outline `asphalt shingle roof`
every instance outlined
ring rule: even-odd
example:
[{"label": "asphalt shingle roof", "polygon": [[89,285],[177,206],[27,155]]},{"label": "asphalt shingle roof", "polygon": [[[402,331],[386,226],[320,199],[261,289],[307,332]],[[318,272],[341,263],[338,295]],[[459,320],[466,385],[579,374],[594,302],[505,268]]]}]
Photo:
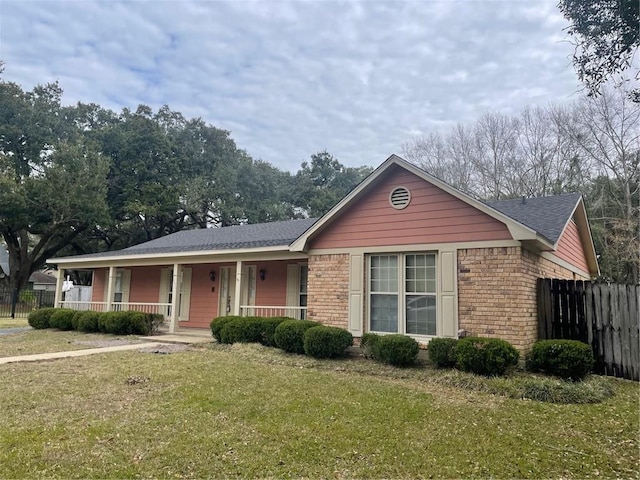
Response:
[{"label": "asphalt shingle roof", "polygon": [[558,240],[577,203],[581,196],[578,192],[547,197],[527,198],[523,202],[522,198],[516,199],[484,202],[489,206],[530,228],[554,243]]},{"label": "asphalt shingle roof", "polygon": [[258,247],[286,246],[290,244],[316,222],[317,218],[310,218],[266,223],[182,231],[121,250],[76,256],[73,258],[104,258],[125,255],[137,255],[205,251],[227,250]]},{"label": "asphalt shingle roof", "polygon": [[[182,231],[121,250],[76,256],[73,258],[105,258],[117,256],[228,250],[277,246],[288,246],[314,224],[318,218],[304,219],[226,227]],[[485,202],[487,205],[535,231],[553,243],[557,242],[581,194],[573,193],[546,197],[518,199]]]}]

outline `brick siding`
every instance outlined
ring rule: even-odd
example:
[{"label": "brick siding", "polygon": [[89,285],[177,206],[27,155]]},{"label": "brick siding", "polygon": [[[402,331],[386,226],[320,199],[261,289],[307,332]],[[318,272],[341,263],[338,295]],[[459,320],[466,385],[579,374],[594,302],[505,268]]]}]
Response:
[{"label": "brick siding", "polygon": [[308,260],[309,271],[308,276],[308,318],[326,325],[344,328],[348,328],[349,254],[327,254],[325,255],[311,255]]},{"label": "brick siding", "polygon": [[575,278],[573,272],[521,247],[501,247],[497,248],[458,249],[458,282],[459,328],[466,330],[468,335],[501,338],[510,342],[525,355],[537,339],[537,318],[536,279],[540,277],[571,279]]}]

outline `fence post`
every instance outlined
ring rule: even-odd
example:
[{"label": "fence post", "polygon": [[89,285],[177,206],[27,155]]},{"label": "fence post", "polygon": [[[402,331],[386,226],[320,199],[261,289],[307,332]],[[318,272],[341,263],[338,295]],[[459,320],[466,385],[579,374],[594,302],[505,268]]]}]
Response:
[{"label": "fence post", "polygon": [[18,297],[18,289],[14,288],[12,292],[11,301],[11,318],[13,319],[15,318],[15,314]]}]

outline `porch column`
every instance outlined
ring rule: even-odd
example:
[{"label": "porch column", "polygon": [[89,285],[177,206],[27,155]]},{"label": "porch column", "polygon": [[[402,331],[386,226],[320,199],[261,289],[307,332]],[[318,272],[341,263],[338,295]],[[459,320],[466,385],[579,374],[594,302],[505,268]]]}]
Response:
[{"label": "porch column", "polygon": [[56,286],[54,302],[54,307],[59,309],[62,299],[62,289],[65,273],[65,269],[59,268],[56,272]]},{"label": "porch column", "polygon": [[179,305],[179,301],[180,295],[179,288],[180,284],[179,280],[180,278],[181,268],[180,264],[173,264],[172,277],[172,301],[171,306],[170,325],[169,329],[170,333],[175,333],[178,321],[179,311],[178,313]]},{"label": "porch column", "polygon": [[236,279],[234,301],[233,311],[233,315],[238,316],[240,315],[240,309],[241,301],[242,293],[241,295],[242,289],[242,279],[243,275],[242,268],[242,261],[236,261]]},{"label": "porch column", "polygon": [[109,268],[107,282],[107,288],[106,311],[111,311],[113,302],[115,286],[116,274],[116,270],[114,266],[110,266]]}]

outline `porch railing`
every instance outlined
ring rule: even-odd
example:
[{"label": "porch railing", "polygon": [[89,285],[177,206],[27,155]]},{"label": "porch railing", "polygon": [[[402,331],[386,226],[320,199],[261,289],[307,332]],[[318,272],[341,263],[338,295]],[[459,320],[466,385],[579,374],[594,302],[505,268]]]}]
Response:
[{"label": "porch railing", "polygon": [[[171,303],[153,303],[131,302],[113,302],[111,305],[111,311],[123,311],[130,310],[145,313],[160,314],[164,316],[165,320],[169,318],[171,310]],[[61,301],[57,306],[61,308],[69,308],[75,310],[89,310],[101,312],[107,311],[107,302],[94,302],[72,301]]]},{"label": "porch railing", "polygon": [[240,308],[240,316],[280,317],[288,317],[296,319],[305,319],[307,314],[307,307],[291,306],[260,306],[242,305]]}]

